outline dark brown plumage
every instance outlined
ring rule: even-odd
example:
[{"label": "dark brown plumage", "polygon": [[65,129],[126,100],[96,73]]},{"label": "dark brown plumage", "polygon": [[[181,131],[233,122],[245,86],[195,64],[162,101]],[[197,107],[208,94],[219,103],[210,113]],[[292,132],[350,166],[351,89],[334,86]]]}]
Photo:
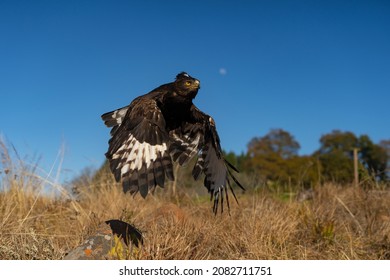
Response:
[{"label": "dark brown plumage", "polygon": [[132,101],[130,105],[102,115],[102,119],[108,127],[112,127],[108,150],[106,156],[110,163],[110,167],[117,181],[122,181],[124,192],[129,191],[134,194],[138,192],[144,197],[157,186],[163,187],[166,179],[174,180],[173,167],[173,162],[178,162],[181,166],[197,155],[197,160],[192,172],[194,179],[198,179],[201,173],[205,174],[204,184],[214,200],[213,212],[217,213],[219,201],[221,201],[221,213],[223,209],[223,192],[225,192],[226,202],[229,208],[228,191],[228,186],[237,202],[229,177],[241,188],[244,189],[233,175],[231,169],[238,171],[223,158],[220,142],[216,129],[214,120],[208,115],[200,111],[192,102],[200,87],[200,81],[183,72],[177,75],[175,81],[161,86],[144,95],[138,97]]}]

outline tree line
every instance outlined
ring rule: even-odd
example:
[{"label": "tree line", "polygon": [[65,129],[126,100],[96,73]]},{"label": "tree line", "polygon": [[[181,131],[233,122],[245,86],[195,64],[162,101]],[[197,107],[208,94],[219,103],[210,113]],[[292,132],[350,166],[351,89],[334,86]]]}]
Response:
[{"label": "tree line", "polygon": [[226,153],[227,159],[245,173],[254,176],[258,182],[277,182],[284,185],[286,184],[305,187],[312,187],[318,184],[329,182],[344,184],[353,183],[354,176],[353,150],[358,149],[358,172],[360,181],[368,179],[378,182],[389,182],[390,150],[390,140],[384,140],[377,144],[372,141],[368,135],[362,135],[358,136],[351,132],[336,130],[321,136],[319,149],[310,155],[299,156],[300,145],[290,133],[282,129],[271,129],[266,135],[259,137],[254,137],[248,144],[246,153],[238,155],[232,152]]},{"label": "tree line", "polygon": [[[390,182],[390,140],[383,140],[375,144],[368,135],[356,136],[353,132],[335,130],[321,136],[319,148],[310,155],[299,155],[300,145],[293,135],[282,129],[271,129],[266,135],[252,138],[248,143],[246,152],[239,154],[232,152],[224,152],[226,159],[240,170],[240,178],[252,187],[264,185],[286,187],[293,189],[310,188],[329,182],[345,185],[354,182],[354,173],[353,150],[358,149],[358,176],[360,182],[383,183],[388,186]],[[72,181],[73,191],[78,194],[77,189],[84,185],[89,186],[94,182],[99,182],[108,176],[112,177],[108,163],[106,160],[102,167],[96,171],[89,169],[84,170],[81,175]],[[197,184],[192,178],[192,168],[196,161],[192,160],[189,164],[177,170],[176,178],[182,187],[191,187]]]}]

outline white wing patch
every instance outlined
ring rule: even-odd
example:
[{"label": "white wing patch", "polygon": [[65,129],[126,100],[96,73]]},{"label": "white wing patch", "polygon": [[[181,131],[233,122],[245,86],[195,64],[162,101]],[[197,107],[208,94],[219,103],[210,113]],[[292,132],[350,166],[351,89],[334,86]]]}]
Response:
[{"label": "white wing patch", "polygon": [[102,119],[104,120],[106,126],[108,127],[112,127],[121,125],[126,114],[129,108],[129,106],[128,106],[109,112],[102,115]]},{"label": "white wing patch", "polygon": [[163,155],[168,150],[166,143],[159,145],[152,145],[146,142],[140,142],[132,135],[130,135],[126,142],[120,147],[112,157],[114,159],[120,159],[121,164],[116,169],[120,168],[122,176],[123,175],[134,170],[141,170],[144,164],[147,169],[151,166],[154,161],[156,161],[159,155]]},{"label": "white wing patch", "polygon": [[119,109],[113,112],[115,113],[112,114],[112,118],[116,120],[117,125],[120,125],[122,123],[123,119],[127,112],[128,108],[129,107],[124,107],[126,108]]}]

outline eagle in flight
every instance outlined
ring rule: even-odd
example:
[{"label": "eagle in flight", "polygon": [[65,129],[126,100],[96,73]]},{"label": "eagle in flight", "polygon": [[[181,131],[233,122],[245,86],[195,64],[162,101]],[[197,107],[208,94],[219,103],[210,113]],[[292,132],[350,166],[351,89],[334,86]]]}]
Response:
[{"label": "eagle in flight", "polygon": [[213,206],[213,212],[217,214],[219,202],[223,213],[224,195],[229,209],[228,187],[236,200],[230,178],[244,191],[244,188],[233,175],[232,170],[238,172],[236,168],[224,159],[219,138],[213,118],[199,110],[192,102],[200,87],[200,81],[181,71],[176,77],[174,82],[162,85],[148,93],[134,99],[128,106],[103,114],[102,118],[107,127],[112,127],[108,151],[105,155],[109,161],[111,170],[117,182],[122,181],[124,193],[128,191],[132,194],[139,192],[144,199],[150,190],[154,190],[158,186],[163,187],[165,179],[174,180],[173,162],[183,165],[196,155],[198,159],[191,173],[196,181],[203,172],[205,176],[204,184],[214,201]]}]

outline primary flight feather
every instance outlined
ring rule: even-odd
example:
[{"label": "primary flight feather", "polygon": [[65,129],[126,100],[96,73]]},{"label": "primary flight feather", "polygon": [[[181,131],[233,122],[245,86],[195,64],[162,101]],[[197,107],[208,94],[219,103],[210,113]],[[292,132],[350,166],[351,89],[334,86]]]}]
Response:
[{"label": "primary flight feather", "polygon": [[244,189],[232,173],[231,169],[238,171],[223,158],[222,151],[214,120],[208,115],[199,110],[192,102],[200,87],[200,81],[183,72],[177,75],[174,82],[162,85],[148,93],[133,100],[128,106],[103,114],[102,119],[108,127],[112,127],[108,151],[105,155],[109,161],[111,170],[117,182],[122,181],[124,191],[134,194],[138,192],[144,197],[157,186],[163,187],[166,179],[174,180],[173,167],[173,162],[183,165],[196,155],[197,160],[192,172],[195,181],[202,173],[205,175],[204,184],[214,201],[213,212],[217,214],[219,201],[223,212],[224,194],[229,209],[228,191],[229,187],[237,202],[229,177],[242,189]]}]

